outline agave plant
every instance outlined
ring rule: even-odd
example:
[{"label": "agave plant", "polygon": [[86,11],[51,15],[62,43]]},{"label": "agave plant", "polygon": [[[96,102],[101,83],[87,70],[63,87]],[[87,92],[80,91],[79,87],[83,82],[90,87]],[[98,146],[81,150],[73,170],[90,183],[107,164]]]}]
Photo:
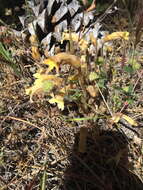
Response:
[{"label": "agave plant", "polygon": [[[101,27],[101,23],[97,22],[96,23],[95,11],[97,10],[85,11],[83,9],[83,5],[77,0],[37,0],[33,1],[28,1],[28,8],[30,8],[31,9],[33,21],[28,24],[27,28],[29,32],[32,36],[36,34],[38,38],[42,45],[46,46],[46,48],[52,56],[54,53],[55,46],[61,42],[62,38],[62,33],[66,31],[70,31],[75,32],[81,36],[83,36],[88,39],[90,35],[91,31],[93,33],[96,38],[98,35],[99,30]],[[25,22],[28,16],[23,16],[25,17],[20,17],[21,22],[25,29]]]}]

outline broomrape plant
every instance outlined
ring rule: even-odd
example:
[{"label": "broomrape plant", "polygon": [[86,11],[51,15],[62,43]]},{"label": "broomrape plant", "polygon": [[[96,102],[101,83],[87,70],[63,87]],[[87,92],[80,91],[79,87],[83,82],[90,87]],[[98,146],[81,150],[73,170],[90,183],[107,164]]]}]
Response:
[{"label": "broomrape plant", "polygon": [[[88,44],[89,42],[84,39],[77,40],[76,33],[71,33],[71,35],[63,33],[63,39],[70,40],[77,44],[81,52],[81,59],[75,55],[66,52],[62,52],[50,57],[43,60],[41,64],[49,66],[44,71],[41,67],[34,75],[35,81],[32,87],[26,89],[26,94],[30,96],[30,100],[34,102],[33,97],[36,95],[47,95],[47,101],[51,104],[56,104],[60,110],[64,110],[67,105],[68,101],[71,102],[71,96],[73,101],[77,104],[83,115],[88,118],[88,112],[95,112],[89,102],[89,99],[93,99],[92,101],[93,103],[96,99],[101,101],[99,96],[102,95],[104,103],[106,103],[103,95],[100,88],[105,88],[105,81],[108,81],[108,77],[107,73],[103,74],[104,72],[101,64],[98,70],[92,69],[90,63],[88,63],[87,54],[85,53],[88,49]],[[119,39],[128,40],[129,38],[129,32],[115,32],[105,36],[102,40],[102,46],[108,42]],[[86,144],[87,128],[80,128],[80,134],[79,151],[84,153]],[[112,118],[111,119],[112,123],[117,123],[121,117],[125,119],[129,122],[133,124],[137,125],[133,120],[125,115],[119,114],[117,113],[113,115],[111,111]],[[32,50],[32,55],[34,59],[40,58],[38,48],[33,54],[33,47]],[[91,43],[98,46],[97,39],[90,38],[90,43]],[[32,47],[34,43],[33,42],[34,40],[32,40]],[[65,100],[69,100],[65,103]],[[37,50],[37,55],[35,54]],[[102,80],[102,85],[100,84]],[[105,71],[108,72],[108,70]]]}]

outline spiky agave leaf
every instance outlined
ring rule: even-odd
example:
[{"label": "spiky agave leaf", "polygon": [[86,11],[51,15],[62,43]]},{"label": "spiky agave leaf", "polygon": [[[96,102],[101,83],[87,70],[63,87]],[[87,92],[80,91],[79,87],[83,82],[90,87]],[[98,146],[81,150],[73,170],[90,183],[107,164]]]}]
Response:
[{"label": "spiky agave leaf", "polygon": [[[29,1],[29,7],[33,10],[34,18],[33,22],[29,23],[28,28],[28,29],[31,35],[36,34],[41,42],[46,48],[50,53],[50,55],[54,55],[54,49],[56,42],[60,43],[62,39],[62,33],[65,31],[69,30],[69,29],[77,33],[78,36],[79,32],[81,36],[86,36],[87,40],[90,33],[92,32],[96,38],[98,35],[98,33],[101,26],[100,23],[97,23],[90,28],[92,29],[88,29],[91,23],[93,24],[95,20],[95,12],[93,11],[87,12],[83,11],[82,6],[79,2],[78,0],[44,0],[38,1],[40,0],[36,0],[34,1]],[[81,28],[85,28],[82,31]]]}]

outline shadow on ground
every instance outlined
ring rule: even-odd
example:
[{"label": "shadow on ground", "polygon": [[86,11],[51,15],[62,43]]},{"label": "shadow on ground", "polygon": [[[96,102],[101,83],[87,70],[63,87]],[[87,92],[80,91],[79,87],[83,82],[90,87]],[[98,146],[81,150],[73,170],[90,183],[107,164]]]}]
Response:
[{"label": "shadow on ground", "polygon": [[94,137],[93,133],[89,134],[87,142],[87,153],[82,154],[77,151],[78,138],[79,134],[77,135],[73,149],[71,154],[69,158],[70,162],[69,166],[66,170],[64,178],[64,183],[61,188],[63,190],[128,190],[126,189],[135,190],[143,190],[143,184],[139,178],[131,172],[130,172],[129,168],[130,164],[128,158],[129,153],[127,140],[121,133],[117,132],[106,131],[102,131],[97,138]]}]

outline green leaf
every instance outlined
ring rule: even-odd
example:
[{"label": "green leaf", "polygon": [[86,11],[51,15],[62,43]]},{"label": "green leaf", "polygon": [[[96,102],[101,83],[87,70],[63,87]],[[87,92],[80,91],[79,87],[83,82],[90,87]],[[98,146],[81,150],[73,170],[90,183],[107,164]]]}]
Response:
[{"label": "green leaf", "polygon": [[14,73],[18,76],[22,75],[21,74],[16,64],[13,62],[12,57],[9,51],[5,49],[5,48],[1,42],[0,43],[0,56],[2,56],[1,60],[2,59],[4,59],[3,63],[5,61],[6,62],[7,61],[9,66],[13,69]]},{"label": "green leaf", "polygon": [[98,86],[101,88],[105,88],[105,79],[100,79],[98,82]]},{"label": "green leaf", "polygon": [[65,120],[68,121],[76,121],[77,122],[89,120],[94,120],[98,118],[97,116],[95,117],[90,117],[76,118],[72,118]]},{"label": "green leaf", "polygon": [[43,81],[42,83],[42,87],[44,92],[49,92],[53,89],[54,85],[52,81]]},{"label": "green leaf", "polygon": [[5,49],[2,43],[0,41],[0,53],[3,57],[5,59],[8,61],[12,61],[12,57],[9,51]]},{"label": "green leaf", "polygon": [[124,87],[122,88],[124,92],[128,93],[129,91],[129,86]]},{"label": "green leaf", "polygon": [[130,59],[128,62],[128,63],[132,68],[133,71],[135,71],[139,69],[140,69],[141,65],[138,63],[136,59]]},{"label": "green leaf", "polygon": [[133,89],[133,86],[131,85],[127,86],[126,86],[122,88],[124,92],[129,93],[127,94],[131,94]]},{"label": "green leaf", "polygon": [[47,177],[46,170],[44,170],[41,182],[41,186],[40,190],[46,190],[46,179]]},{"label": "green leaf", "polygon": [[127,99],[128,104],[130,104],[130,105],[134,103],[134,100],[132,99]]},{"label": "green leaf", "polygon": [[81,98],[82,94],[82,91],[78,89],[70,89],[69,92],[70,93],[66,96],[65,96],[68,100],[73,101],[77,101]]},{"label": "green leaf", "polygon": [[140,69],[141,68],[141,64],[140,64],[136,62],[136,63],[133,64],[133,69],[136,70]]},{"label": "green leaf", "polygon": [[[101,4],[100,2],[99,2],[96,7],[96,11],[99,12],[101,12],[107,9],[109,5],[108,3]],[[93,1],[94,0],[92,0],[92,1]]]},{"label": "green leaf", "polygon": [[133,73],[134,72],[134,68],[133,70],[132,66],[128,65],[130,66],[124,66],[124,71],[125,71],[129,73]]},{"label": "green leaf", "polygon": [[95,72],[90,72],[89,76],[89,80],[91,81],[95,81],[94,80],[99,78],[99,75]]},{"label": "green leaf", "polygon": [[99,58],[98,56],[97,64],[103,64],[104,62],[104,58],[100,56]]}]

